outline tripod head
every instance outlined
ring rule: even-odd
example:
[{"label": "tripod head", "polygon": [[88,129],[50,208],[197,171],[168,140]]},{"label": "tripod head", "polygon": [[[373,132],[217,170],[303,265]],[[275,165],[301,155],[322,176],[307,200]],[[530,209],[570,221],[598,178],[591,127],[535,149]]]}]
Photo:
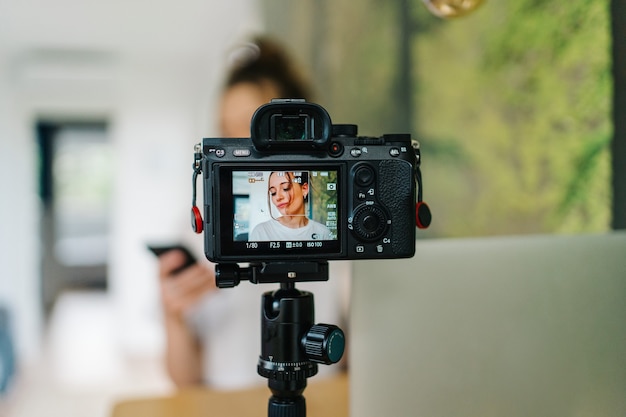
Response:
[{"label": "tripod head", "polygon": [[329,277],[327,260],[317,262],[273,262],[253,263],[246,267],[241,267],[237,264],[227,264],[221,263],[216,265],[216,285],[220,288],[231,288],[237,286],[243,280],[247,280],[254,284],[265,283],[289,283],[323,281],[327,281]]},{"label": "tripod head", "polygon": [[256,371],[268,380],[268,386],[272,393],[268,406],[268,417],[304,417],[306,413],[305,399],[302,395],[307,384],[307,379],[318,373],[318,363],[330,365],[339,361],[343,355],[345,344],[345,337],[343,331],[335,325],[314,322],[314,298],[312,293],[296,289],[296,281],[328,281],[328,262],[322,261],[297,263],[278,262],[258,264],[252,264],[247,267],[240,267],[236,264],[217,264],[216,269],[216,281],[219,288],[237,287],[241,280],[248,280],[253,283],[280,283],[280,289],[263,293],[261,307],[261,353]]}]

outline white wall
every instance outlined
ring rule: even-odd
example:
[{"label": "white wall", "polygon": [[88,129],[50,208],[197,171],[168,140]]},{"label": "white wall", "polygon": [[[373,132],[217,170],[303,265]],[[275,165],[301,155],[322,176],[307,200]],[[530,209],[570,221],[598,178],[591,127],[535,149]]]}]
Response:
[{"label": "white wall", "polygon": [[113,134],[120,157],[116,169],[116,192],[113,212],[115,220],[112,253],[112,289],[120,304],[119,312],[123,341],[128,348],[141,350],[160,346],[155,262],[146,249],[146,243],[156,241],[176,241],[190,234],[189,213],[191,201],[191,162],[193,158],[193,146],[203,135],[202,123],[207,119],[197,109],[208,111],[203,103],[207,101],[206,89],[200,88],[197,79],[202,77],[193,67],[177,62],[163,64],[155,67],[151,62],[137,62],[128,67],[129,78],[122,81],[122,106],[116,114]]},{"label": "white wall", "polygon": [[28,116],[21,110],[21,102],[15,98],[15,86],[9,82],[9,76],[6,66],[0,57],[0,127],[0,269],[0,303],[11,311],[13,328],[17,331],[20,351],[29,356],[39,343],[40,327],[40,311],[35,301],[39,293],[38,270],[39,252],[37,237],[39,214],[36,193],[36,178],[35,141],[19,139],[30,136]]},{"label": "white wall", "polygon": [[184,0],[82,2],[78,0],[63,0],[51,3],[40,0],[4,0],[0,5],[0,196],[0,302],[8,305],[13,313],[18,352],[23,360],[36,355],[40,346],[42,326],[39,298],[39,203],[37,195],[37,154],[33,123],[40,116],[71,118],[106,117],[110,122],[116,160],[110,276],[111,292],[118,306],[121,340],[130,350],[161,349],[154,260],[144,250],[145,241],[155,239],[175,239],[188,230],[188,213],[190,201],[192,146],[203,136],[215,134],[212,103],[217,94],[227,48],[244,35],[257,32],[261,26],[255,0],[231,0],[227,2]]}]

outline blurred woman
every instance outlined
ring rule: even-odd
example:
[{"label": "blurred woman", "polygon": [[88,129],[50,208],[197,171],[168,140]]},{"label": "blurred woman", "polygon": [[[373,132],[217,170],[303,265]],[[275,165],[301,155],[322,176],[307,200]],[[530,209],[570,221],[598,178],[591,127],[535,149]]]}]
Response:
[{"label": "blurred woman", "polygon": [[[175,272],[186,262],[181,251],[171,251],[159,257],[160,292],[163,307],[166,341],[166,366],[172,381],[178,386],[204,384],[223,389],[239,388],[265,381],[255,372],[260,351],[260,322],[259,318],[261,294],[269,289],[262,285],[243,284],[234,289],[218,290],[215,284],[214,266],[207,261],[197,263],[179,272]],[[267,38],[257,38],[232,52],[231,67],[220,99],[219,118],[220,134],[224,137],[249,138],[251,116],[257,108],[275,98],[310,98],[310,88],[282,48]],[[306,289],[314,292],[323,303],[316,303],[316,315],[327,322],[339,324],[345,314],[346,292],[326,282],[319,285],[311,284]],[[348,278],[349,271],[345,265],[334,265],[335,274]]]}]

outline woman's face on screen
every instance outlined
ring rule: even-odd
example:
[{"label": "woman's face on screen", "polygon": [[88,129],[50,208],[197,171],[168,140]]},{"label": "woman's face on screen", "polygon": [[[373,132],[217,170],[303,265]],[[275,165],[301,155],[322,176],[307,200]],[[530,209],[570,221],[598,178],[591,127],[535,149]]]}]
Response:
[{"label": "woman's face on screen", "polygon": [[305,215],[305,207],[304,203],[305,197],[308,191],[308,184],[300,184],[295,181],[293,175],[289,172],[273,172],[269,179],[269,186],[268,191],[273,204],[283,216],[292,215]]}]

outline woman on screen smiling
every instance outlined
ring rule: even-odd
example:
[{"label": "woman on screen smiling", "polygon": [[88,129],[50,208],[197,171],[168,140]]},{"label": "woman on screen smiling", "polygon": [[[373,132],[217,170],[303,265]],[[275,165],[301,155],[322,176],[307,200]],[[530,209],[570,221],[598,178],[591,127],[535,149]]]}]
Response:
[{"label": "woman on screen smiling", "polygon": [[[249,240],[254,241],[289,240],[328,240],[332,239],[330,231],[326,226],[307,217],[306,208],[310,191],[308,179],[308,172],[274,171],[268,177],[268,206],[272,219],[259,224],[252,230]],[[279,212],[280,216],[274,217],[275,209]]]}]

